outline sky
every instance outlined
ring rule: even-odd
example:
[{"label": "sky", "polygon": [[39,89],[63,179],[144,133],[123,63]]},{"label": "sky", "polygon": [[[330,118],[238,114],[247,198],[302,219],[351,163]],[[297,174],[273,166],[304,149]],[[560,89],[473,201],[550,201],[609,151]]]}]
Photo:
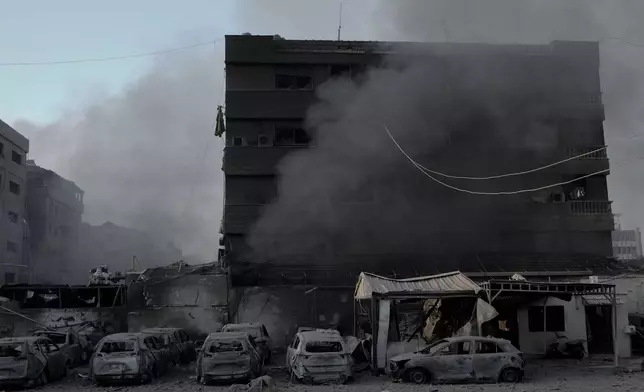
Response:
[{"label": "sky", "polygon": [[[29,66],[0,66],[0,117],[31,139],[31,158],[77,183],[86,191],[84,218],[91,223],[112,222],[158,232],[159,238],[175,240],[183,248],[207,258],[215,257],[216,237],[222,207],[221,140],[214,140],[210,127],[215,106],[222,104],[223,44],[219,43],[164,55],[91,63]],[[637,0],[479,0],[344,0],[342,38],[365,40],[409,40],[499,42],[547,42],[552,39],[601,40],[602,86],[606,108],[606,135],[610,145],[608,152],[613,163],[638,157],[644,138],[625,140],[625,136],[640,132],[644,113],[638,106],[644,96],[644,29],[639,21],[644,17],[644,2]],[[287,38],[312,39],[336,39],[341,0],[152,0],[93,2],[78,0],[0,0],[3,17],[0,27],[0,63],[56,61],[128,55],[223,39],[225,33],[279,34]],[[624,226],[644,226],[644,211],[639,198],[644,190],[642,165],[632,165],[612,172],[608,182],[615,212],[622,212]]]}]

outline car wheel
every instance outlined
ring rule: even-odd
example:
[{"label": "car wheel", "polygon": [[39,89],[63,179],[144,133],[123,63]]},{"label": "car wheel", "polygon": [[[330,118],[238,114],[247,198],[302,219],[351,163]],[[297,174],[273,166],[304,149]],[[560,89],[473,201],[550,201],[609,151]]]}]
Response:
[{"label": "car wheel", "polygon": [[508,368],[503,370],[500,377],[500,381],[502,382],[511,383],[515,383],[521,381],[521,374],[519,370],[514,368]]},{"label": "car wheel", "polygon": [[414,369],[410,369],[407,373],[409,380],[417,384],[426,384],[429,380],[430,378],[428,373],[425,369],[419,368],[412,368]]}]

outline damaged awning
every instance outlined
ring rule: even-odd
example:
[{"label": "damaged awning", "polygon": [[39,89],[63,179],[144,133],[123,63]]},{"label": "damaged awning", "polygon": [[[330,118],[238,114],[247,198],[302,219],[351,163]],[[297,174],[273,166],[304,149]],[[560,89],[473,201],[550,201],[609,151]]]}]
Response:
[{"label": "damaged awning", "polygon": [[398,295],[428,297],[432,296],[439,297],[453,295],[476,295],[481,291],[481,287],[474,282],[459,271],[455,271],[449,273],[405,279],[397,279],[389,278],[365,272],[361,272],[356,286],[354,298],[358,300],[370,299],[375,296]]}]

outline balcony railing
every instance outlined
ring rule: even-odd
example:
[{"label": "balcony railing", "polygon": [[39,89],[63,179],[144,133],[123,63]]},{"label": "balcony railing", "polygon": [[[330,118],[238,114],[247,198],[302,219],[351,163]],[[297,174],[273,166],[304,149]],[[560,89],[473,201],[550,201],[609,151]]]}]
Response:
[{"label": "balcony railing", "polygon": [[576,215],[612,215],[611,201],[571,201],[566,203],[569,207],[571,214]]},{"label": "balcony railing", "polygon": [[568,149],[568,157],[573,157],[578,156],[583,154],[587,154],[578,159],[608,159],[606,150],[606,146],[580,146],[578,147],[573,147]]}]

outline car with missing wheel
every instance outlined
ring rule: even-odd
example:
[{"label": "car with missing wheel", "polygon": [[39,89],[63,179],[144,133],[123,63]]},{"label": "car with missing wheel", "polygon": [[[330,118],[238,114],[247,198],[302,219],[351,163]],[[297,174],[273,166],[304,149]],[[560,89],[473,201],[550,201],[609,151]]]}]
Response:
[{"label": "car with missing wheel", "polygon": [[296,379],[307,384],[324,383],[329,382],[344,383],[353,377],[353,361],[351,355],[347,350],[343,338],[337,330],[325,329],[300,329],[296,335],[293,342],[287,349],[286,367]]},{"label": "car with missing wheel", "polygon": [[44,385],[50,381],[62,378],[66,376],[70,366],[68,359],[60,347],[48,338],[40,336],[36,337],[17,337],[0,339],[0,388]]},{"label": "car with missing wheel", "polygon": [[410,381],[418,384],[433,383],[468,382],[520,382],[523,378],[525,362],[522,353],[507,340],[494,338],[468,336],[442,339],[419,351],[397,355],[389,360],[386,372],[392,379]]}]

